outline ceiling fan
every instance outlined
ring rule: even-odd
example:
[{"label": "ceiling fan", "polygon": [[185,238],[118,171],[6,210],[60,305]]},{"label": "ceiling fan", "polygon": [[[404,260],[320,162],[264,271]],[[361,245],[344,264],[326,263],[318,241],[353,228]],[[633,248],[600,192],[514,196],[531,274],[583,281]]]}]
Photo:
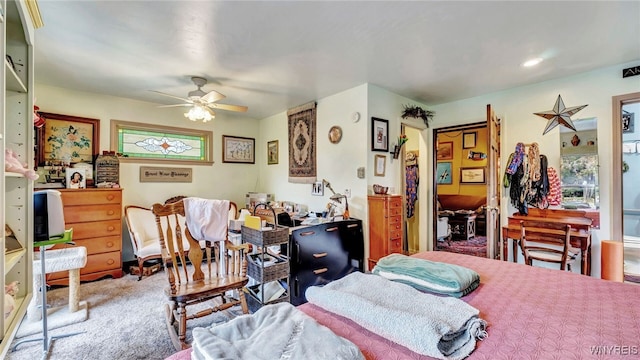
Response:
[{"label": "ceiling fan", "polygon": [[215,118],[215,113],[213,109],[241,112],[246,112],[249,108],[246,106],[222,104],[216,102],[226,98],[226,96],[214,90],[205,93],[201,88],[208,83],[205,78],[193,76],[191,79],[197,87],[197,89],[189,92],[186,98],[173,95],[157,91],[151,90],[153,92],[166,96],[184,101],[184,103],[171,105],[163,105],[158,107],[191,107],[191,109],[183,115],[193,121],[200,120],[205,122]]}]

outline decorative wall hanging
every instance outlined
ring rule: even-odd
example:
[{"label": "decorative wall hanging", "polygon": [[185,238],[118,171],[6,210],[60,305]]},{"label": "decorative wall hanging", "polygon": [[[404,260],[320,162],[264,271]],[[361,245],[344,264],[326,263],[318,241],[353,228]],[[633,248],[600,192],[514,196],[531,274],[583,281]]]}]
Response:
[{"label": "decorative wall hanging", "polygon": [[81,117],[40,112],[40,116],[45,119],[45,125],[37,129],[38,134],[37,149],[37,157],[38,165],[59,165],[63,164],[68,166],[72,163],[82,162],[93,163],[94,157],[98,155],[99,149],[99,120]]},{"label": "decorative wall hanging", "polygon": [[192,168],[184,168],[162,167],[154,167],[140,166],[140,176],[139,180],[141,183],[146,182],[157,182],[161,183],[168,182],[192,183]]},{"label": "decorative wall hanging", "polygon": [[387,152],[389,148],[388,129],[388,120],[372,117],[371,140],[371,151],[380,151]]},{"label": "decorative wall hanging", "polygon": [[155,125],[147,123],[141,123],[111,120],[111,149],[121,155],[120,162],[166,163],[207,165],[213,163],[213,156],[212,143],[213,133],[210,131]]},{"label": "decorative wall hanging", "polygon": [[317,174],[316,161],[316,102],[311,102],[291,109],[287,112],[288,120],[289,162],[289,172],[288,181],[292,183],[315,183]]},{"label": "decorative wall hanging", "polygon": [[270,165],[274,164],[278,164],[279,156],[279,141],[277,140],[272,140],[274,141],[269,141],[267,144],[267,164]]},{"label": "decorative wall hanging", "polygon": [[570,117],[578,112],[584,108],[589,105],[583,105],[566,108],[562,99],[559,94],[553,109],[553,110],[543,112],[535,113],[534,114],[542,117],[548,120],[547,124],[543,132],[543,136],[557,126],[560,125],[564,126],[572,130],[576,131],[576,129],[572,122]]},{"label": "decorative wall hanging", "polygon": [[403,112],[401,116],[403,119],[408,118],[418,118],[422,119],[426,126],[429,127],[429,122],[435,114],[435,112],[429,110],[425,110],[418,106],[407,105],[403,105]]},{"label": "decorative wall hanging", "polygon": [[329,131],[328,136],[329,139],[331,143],[336,144],[340,142],[342,137],[342,130],[340,126],[332,126]]},{"label": "decorative wall hanging", "polygon": [[255,164],[255,139],[251,138],[231,136],[223,135],[223,157],[222,159],[224,163],[244,163]]},{"label": "decorative wall hanging", "polygon": [[485,184],[485,168],[481,167],[477,168],[460,168],[460,184]]},{"label": "decorative wall hanging", "polygon": [[476,146],[476,144],[477,132],[465,132],[462,139],[463,141],[463,149],[468,149],[477,147]]},{"label": "decorative wall hanging", "polygon": [[633,133],[634,131],[634,113],[629,112],[624,110],[622,110],[622,127],[623,133]]},{"label": "decorative wall hanging", "polygon": [[437,160],[444,160],[453,159],[453,142],[439,142],[437,146]]},{"label": "decorative wall hanging", "polygon": [[385,176],[386,168],[386,156],[382,155],[375,155],[375,161],[374,176]]},{"label": "decorative wall hanging", "polygon": [[437,184],[452,184],[452,163],[450,162],[438,162],[437,164],[436,175],[436,180]]}]

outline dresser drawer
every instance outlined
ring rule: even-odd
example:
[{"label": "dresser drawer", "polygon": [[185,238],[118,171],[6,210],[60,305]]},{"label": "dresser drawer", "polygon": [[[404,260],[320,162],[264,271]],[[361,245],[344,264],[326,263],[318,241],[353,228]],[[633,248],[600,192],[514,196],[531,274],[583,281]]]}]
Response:
[{"label": "dresser drawer", "polygon": [[59,249],[69,247],[74,248],[72,247],[82,246],[86,248],[89,255],[108,252],[120,251],[122,242],[121,236],[111,236],[109,237],[102,237],[86,239],[80,239],[74,240],[75,245],[65,244],[61,244],[57,245],[52,249]]},{"label": "dresser drawer", "polygon": [[389,237],[391,239],[401,239],[403,234],[402,233],[402,229],[393,230],[393,228],[390,232]]},{"label": "dresser drawer", "polygon": [[396,225],[401,224],[402,220],[402,217],[399,215],[395,215],[393,216],[389,216],[388,221],[388,225],[389,223],[390,227],[394,228]]},{"label": "dresser drawer", "polygon": [[[120,250],[112,252],[92,255],[87,255],[87,264],[80,271],[81,276],[86,274],[90,274],[95,272],[120,268],[121,254]],[[52,273],[47,275],[47,279],[53,280],[67,278],[68,276],[68,271]]]},{"label": "dresser drawer", "polygon": [[121,204],[105,204],[101,205],[83,205],[70,207],[66,207],[64,215],[65,223],[91,222],[95,221],[108,220],[121,219],[122,215]]},{"label": "dresser drawer", "polygon": [[402,253],[402,240],[401,238],[398,238],[390,240],[389,245],[389,253]]},{"label": "dresser drawer", "polygon": [[66,228],[73,228],[73,236],[72,240],[76,240],[100,237],[115,236],[121,236],[121,228],[122,226],[120,218],[116,220],[110,220],[93,222],[75,223],[67,223]]},{"label": "dresser drawer", "polygon": [[64,207],[65,206],[101,204],[121,204],[121,190],[114,190],[108,189],[106,190],[97,189],[93,190],[84,190],[80,191],[76,190],[62,191],[62,198]]}]

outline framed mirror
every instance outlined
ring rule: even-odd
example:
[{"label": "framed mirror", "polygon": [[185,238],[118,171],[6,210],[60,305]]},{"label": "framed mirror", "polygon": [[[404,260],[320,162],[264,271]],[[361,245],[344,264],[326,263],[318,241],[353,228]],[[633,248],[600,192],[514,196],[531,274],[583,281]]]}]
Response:
[{"label": "framed mirror", "polygon": [[[569,209],[574,209],[598,213],[600,200],[599,191],[599,162],[598,153],[597,122],[596,118],[572,120],[576,131],[560,126],[560,180],[561,184],[562,208]],[[594,221],[594,227],[599,227],[599,221]]]}]

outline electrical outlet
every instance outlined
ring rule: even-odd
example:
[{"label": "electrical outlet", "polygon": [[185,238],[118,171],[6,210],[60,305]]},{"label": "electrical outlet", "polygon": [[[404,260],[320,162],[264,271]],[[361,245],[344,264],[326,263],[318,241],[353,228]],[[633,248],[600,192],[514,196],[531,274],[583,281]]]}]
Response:
[{"label": "electrical outlet", "polygon": [[351,198],[351,189],[345,189],[344,191],[344,195],[348,198]]}]

